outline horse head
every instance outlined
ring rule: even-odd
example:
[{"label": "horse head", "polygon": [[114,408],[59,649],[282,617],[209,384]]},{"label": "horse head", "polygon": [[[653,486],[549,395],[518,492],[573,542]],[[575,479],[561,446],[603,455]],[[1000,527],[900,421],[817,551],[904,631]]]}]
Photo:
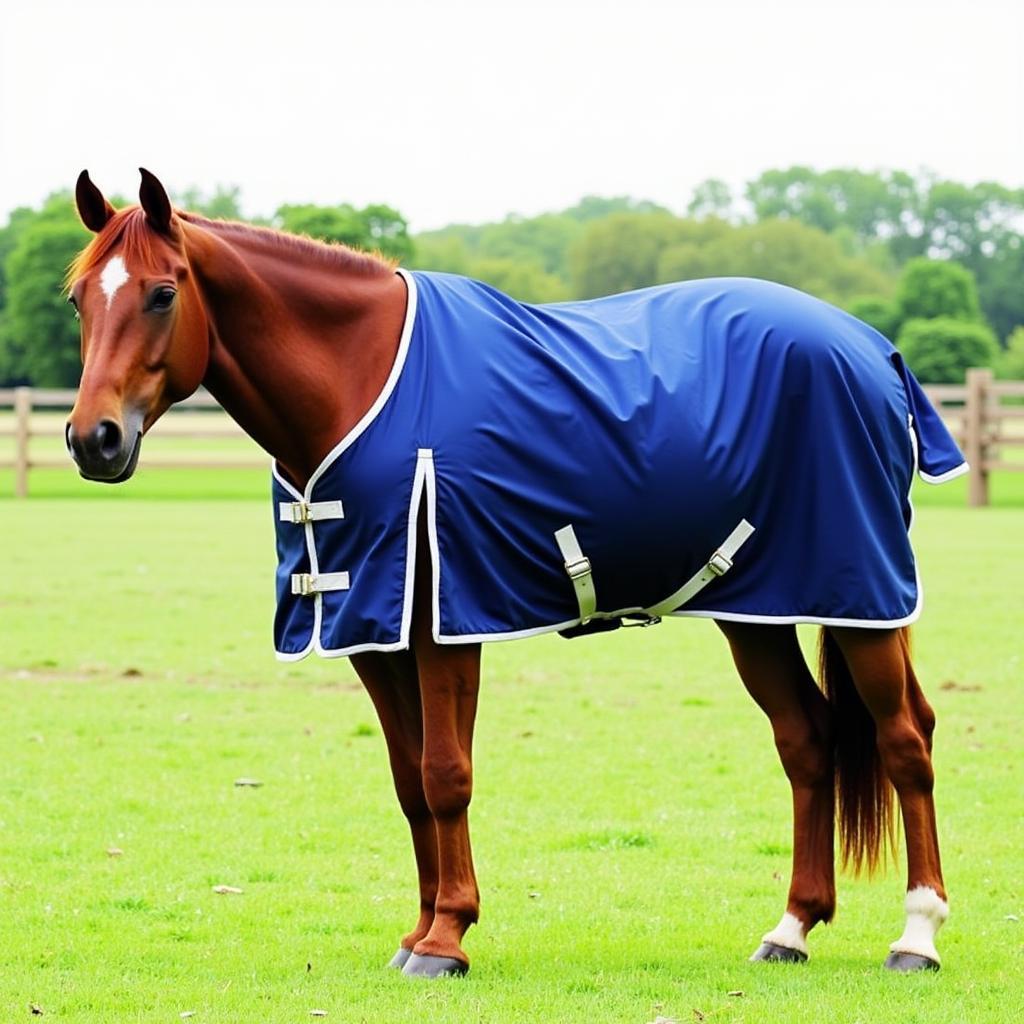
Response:
[{"label": "horse head", "polygon": [[66,426],[66,444],[83,478],[113,483],[129,479],[137,464],[142,436],[170,405],[192,394],[203,380],[209,360],[210,329],[186,252],[183,226],[158,178],[141,168],[140,205],[115,210],[83,170],[75,187],[78,215],[95,236],[73,263],[68,273],[69,299],[80,319],[83,371],[77,399]]}]

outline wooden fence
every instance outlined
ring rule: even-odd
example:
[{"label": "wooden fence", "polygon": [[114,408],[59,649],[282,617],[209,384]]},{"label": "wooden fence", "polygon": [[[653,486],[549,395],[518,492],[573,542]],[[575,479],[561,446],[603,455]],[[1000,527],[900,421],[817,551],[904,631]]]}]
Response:
[{"label": "wooden fence", "polygon": [[1012,457],[1015,449],[1024,449],[1024,381],[995,380],[991,369],[981,368],[967,370],[965,385],[929,385],[924,388],[934,405],[951,430],[971,466],[968,481],[968,504],[975,507],[989,505],[989,475],[994,471],[1024,471],[1024,459]]},{"label": "wooden fence", "polygon": [[[975,507],[989,504],[989,476],[992,471],[1024,471],[1024,459],[1006,459],[1006,449],[1024,448],[1024,401],[1014,405],[1012,400],[1024,400],[1024,381],[996,381],[990,369],[970,369],[963,385],[928,385],[925,390],[959,442],[971,466],[968,488],[968,503]],[[30,471],[34,468],[60,466],[71,469],[67,456],[40,455],[32,451],[33,437],[51,437],[61,429],[52,414],[69,410],[76,399],[74,390],[18,388],[0,391],[0,410],[13,409],[13,415],[0,415],[0,438],[13,437],[13,458],[5,458],[0,449],[0,468],[14,469],[14,495],[27,497]],[[208,394],[200,393],[173,407],[154,428],[155,435],[186,439],[245,440],[245,436]],[[267,456],[250,443],[238,454],[188,458],[175,455],[170,458],[146,457],[146,467],[227,469],[267,467]],[[36,414],[49,412],[48,422],[42,427]]]},{"label": "wooden fence", "polygon": [[[171,408],[152,429],[149,436],[175,441],[170,456],[157,451],[158,445],[149,445],[144,457],[146,470],[166,468],[211,470],[268,468],[270,460],[224,412],[214,398],[205,392],[200,392]],[[74,403],[77,393],[72,389],[39,389],[23,387],[0,391],[0,410],[13,409],[13,415],[0,413],[0,441],[13,436],[13,454],[10,458],[0,447],[0,469],[14,469],[14,492],[17,497],[27,497],[30,470],[40,468],[65,467],[70,472],[75,471],[63,443],[63,419]],[[209,441],[210,454],[205,453],[202,446],[194,453],[188,453],[188,446],[177,441]],[[38,453],[39,441],[48,442],[49,453]]]}]

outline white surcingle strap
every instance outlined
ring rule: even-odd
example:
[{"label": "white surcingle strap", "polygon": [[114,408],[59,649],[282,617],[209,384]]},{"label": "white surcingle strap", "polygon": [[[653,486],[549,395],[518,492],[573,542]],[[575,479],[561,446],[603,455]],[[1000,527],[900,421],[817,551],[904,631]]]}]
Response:
[{"label": "white surcingle strap", "polygon": [[349,572],[335,572],[331,573],[310,574],[306,573],[291,575],[291,594],[301,596],[313,596],[324,592],[348,590],[350,586]]},{"label": "white surcingle strap", "polygon": [[[709,558],[708,562],[680,588],[666,599],[642,611],[654,621],[680,608],[713,580],[723,575],[731,569],[735,554],[756,529],[744,518]],[[597,603],[591,563],[582,551],[572,526],[568,525],[555,532],[555,538],[564,561],[566,571],[574,587],[580,615],[580,624],[584,625],[596,614]]]},{"label": "white surcingle strap", "polygon": [[343,519],[344,515],[342,501],[332,501],[310,502],[300,501],[279,503],[279,521],[297,524],[304,524],[308,522]]},{"label": "white surcingle strap", "polygon": [[648,615],[655,617],[669,614],[688,602],[701,590],[713,580],[725,574],[732,566],[732,560],[739,549],[749,538],[756,529],[744,518],[711,556],[706,565],[686,582],[680,589],[658,604],[645,610]]},{"label": "white surcingle strap", "polygon": [[597,605],[591,563],[583,554],[572,526],[568,525],[556,531],[554,535],[565,564],[565,568],[574,588],[579,609],[581,624],[586,624],[596,611]]}]

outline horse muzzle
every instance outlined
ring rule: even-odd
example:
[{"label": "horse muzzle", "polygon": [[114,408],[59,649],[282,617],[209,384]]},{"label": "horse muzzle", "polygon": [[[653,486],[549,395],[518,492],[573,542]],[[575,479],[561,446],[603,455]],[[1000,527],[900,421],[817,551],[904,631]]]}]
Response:
[{"label": "horse muzzle", "polygon": [[142,439],[142,417],[136,414],[127,417],[124,426],[112,419],[106,418],[99,420],[93,428],[86,432],[79,432],[69,419],[65,432],[67,448],[82,477],[89,480],[108,483],[118,483],[127,480],[134,472],[138,462]]}]

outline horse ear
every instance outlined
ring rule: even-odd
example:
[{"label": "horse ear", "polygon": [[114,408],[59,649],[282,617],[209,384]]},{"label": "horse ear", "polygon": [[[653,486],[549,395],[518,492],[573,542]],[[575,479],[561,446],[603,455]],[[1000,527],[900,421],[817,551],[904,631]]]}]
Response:
[{"label": "horse ear", "polygon": [[144,168],[139,168],[142,180],[139,195],[141,205],[152,227],[157,231],[166,235],[171,234],[171,224],[173,213],[171,203],[163,186],[153,174]]},{"label": "horse ear", "polygon": [[75,193],[77,210],[84,225],[95,233],[100,232],[115,214],[114,209],[90,178],[87,170],[82,170],[77,180]]}]

